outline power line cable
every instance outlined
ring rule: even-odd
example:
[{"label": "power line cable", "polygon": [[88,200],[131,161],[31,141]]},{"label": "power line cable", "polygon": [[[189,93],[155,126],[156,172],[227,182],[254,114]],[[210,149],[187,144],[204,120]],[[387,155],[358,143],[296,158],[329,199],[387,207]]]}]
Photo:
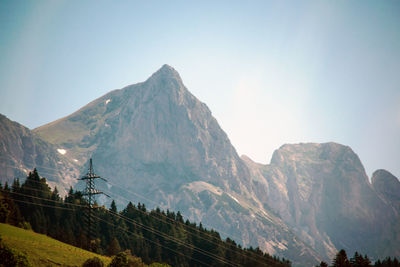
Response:
[{"label": "power line cable", "polygon": [[185,242],[178,239],[174,237],[169,236],[166,234],[162,232],[151,227],[146,226],[141,223],[134,220],[125,216],[115,213],[111,211],[107,211],[114,215],[126,221],[134,224],[139,226],[148,231],[170,240],[178,244],[197,251],[198,252],[206,256],[217,260],[223,263],[228,264],[235,266],[235,264],[226,260],[223,258],[217,255],[211,253],[195,246],[190,244],[186,244]]},{"label": "power line cable", "polygon": [[[162,232],[151,227],[145,225],[132,219],[117,213],[107,210],[106,211],[112,215],[120,218],[127,222],[133,223],[138,226],[147,231],[169,240],[175,242],[176,244],[184,246],[190,249],[196,250],[197,252],[226,264],[230,264],[235,267],[235,263],[228,262],[224,259],[218,256],[206,251],[202,250],[202,249],[190,244],[186,244],[185,242],[178,239],[174,237],[168,236],[169,235]],[[1,188],[0,191],[9,193],[41,200],[45,201],[52,202],[59,204],[64,204],[76,206],[83,208],[85,208],[88,206],[82,205],[69,203],[65,203],[58,201],[39,197],[25,194],[17,192],[9,192]],[[30,202],[19,200],[15,200],[18,202],[28,203],[32,204],[34,202]],[[56,207],[40,203],[42,206],[51,207]],[[75,209],[63,208],[69,210],[73,210]]]},{"label": "power line cable", "polygon": [[[158,205],[156,202],[141,195],[135,192],[131,191],[127,189],[114,184],[108,181],[106,182],[111,185],[119,188],[129,193],[133,194],[142,198],[157,205]],[[254,252],[248,250],[247,252],[263,260],[266,260],[266,258]],[[236,238],[237,239],[241,239],[231,234],[228,234],[220,230],[215,230],[218,232],[223,233],[228,236],[232,236]],[[200,230],[190,225],[182,224],[198,232],[200,232]],[[181,223],[171,219],[166,216],[165,217],[166,219],[171,221],[175,223]],[[246,257],[250,257],[243,252],[243,251],[239,252],[239,253]],[[128,199],[120,195],[119,194],[118,198],[123,198],[129,201]],[[207,233],[202,233],[209,236],[212,238],[214,238],[213,236]],[[237,253],[239,251],[235,251],[228,246],[228,248],[232,251]],[[262,264],[264,264],[264,263],[257,260],[256,261]],[[185,233],[193,234],[193,233],[185,231],[187,232]],[[109,194],[114,195],[113,193],[109,192],[108,191]],[[213,241],[207,240],[209,243]],[[144,212],[139,209],[137,209],[141,212]],[[205,240],[207,239],[205,239],[201,237],[201,238]],[[39,181],[35,181],[33,182],[37,182]],[[164,222],[167,223],[169,222]]]},{"label": "power line cable", "polygon": [[180,252],[162,245],[153,241],[128,230],[125,229],[118,225],[116,225],[101,218],[96,216],[93,216],[99,220],[104,222],[115,227],[119,228],[127,233],[134,235],[139,238],[142,238],[149,242],[150,242],[156,245],[156,246],[160,246],[177,254],[181,255],[185,257],[196,261],[202,264],[208,266],[212,266],[210,265],[192,257],[184,254]]},{"label": "power line cable", "polygon": [[[136,237],[145,239],[147,241],[160,246],[171,251],[199,262],[200,263],[204,265],[210,266],[212,266],[208,264],[184,254],[172,249],[157,243],[156,242],[125,229],[121,227],[120,226],[107,221],[97,216],[93,215],[93,217],[97,219],[119,228],[124,231],[131,234],[135,235]],[[57,206],[47,205],[42,203],[38,203],[27,201],[13,199],[13,201],[25,203],[40,206],[46,207],[66,210],[75,211],[75,209],[61,207]],[[46,201],[56,202],[61,204],[65,204],[57,201],[52,200],[33,196],[14,192],[9,192],[3,189],[0,189],[1,191],[9,193],[22,195],[35,198],[36,199],[40,199]],[[120,216],[112,213],[107,210],[105,210],[109,213],[114,216],[115,216],[119,217],[123,219],[128,219],[126,218],[122,218],[125,216]],[[172,242],[178,243],[175,241],[167,235],[165,234],[164,238],[169,238]],[[144,229],[156,234],[158,233],[151,231],[151,228],[147,228],[149,229]],[[198,248],[194,246],[192,247],[187,247],[193,249],[198,249]],[[76,205],[85,208],[83,207],[87,207],[83,205]],[[212,255],[207,255],[211,258],[213,258]],[[215,260],[219,260],[218,258],[214,258]],[[142,226],[141,224],[142,228],[144,228],[143,224]],[[136,224],[140,226],[138,223]]]},{"label": "power line cable", "polygon": [[[205,239],[207,238],[201,236],[197,236],[204,240],[215,245],[220,245],[215,242],[212,241],[213,238],[216,238],[210,234],[206,232],[202,232],[197,228],[190,225],[185,224],[168,217],[165,214],[164,218],[167,220],[172,221],[170,222],[164,221],[160,218],[151,214],[151,211],[150,213],[146,213],[146,212],[139,209],[136,209],[140,212],[148,215],[160,221],[161,222],[169,224],[169,225],[180,224],[184,227],[187,227],[192,229],[197,232],[210,237],[212,239]],[[241,250],[237,251],[233,250],[227,243],[227,249],[240,254],[245,257],[251,257]],[[261,258],[259,259],[266,260],[264,257],[251,251],[246,251],[250,254],[254,254],[252,255]],[[184,229],[183,231],[188,234],[195,236],[195,234],[191,232]],[[266,264],[265,263],[258,260],[258,259],[254,260],[262,264]],[[110,192],[106,192],[109,193],[107,194],[114,195],[114,194]],[[119,196],[123,198],[125,197]]]},{"label": "power line cable", "polygon": [[[154,206],[159,206],[160,204],[136,192],[131,191],[125,188],[119,186],[110,182],[110,181],[105,182],[113,186],[121,189],[128,193],[135,195],[138,197],[143,199],[154,204],[156,205]],[[233,234],[229,234],[225,232],[222,230],[214,229],[220,233],[227,235],[225,236],[230,236],[238,240],[242,239],[241,238]],[[205,224],[203,222],[203,225],[212,229],[213,227],[209,226],[211,225]],[[19,168],[8,165],[7,166],[17,169],[21,169]],[[118,196],[125,199],[127,199],[126,198],[122,196]],[[51,181],[49,182],[53,182],[55,181]],[[56,170],[58,169],[53,169]],[[40,172],[43,173],[45,172]],[[68,188],[63,188],[66,189]],[[128,202],[130,201],[129,199]],[[40,166],[39,164],[38,166]],[[48,169],[50,169],[49,167]],[[110,192],[109,190],[108,192]]]},{"label": "power line cable", "polygon": [[[113,212],[109,210],[105,210],[112,215],[120,218],[126,221],[133,223],[138,226],[148,231],[168,239],[176,243],[188,247],[186,248],[194,249],[206,256],[211,257],[226,264],[230,264],[233,266],[236,264],[229,262],[223,258],[214,254],[212,254],[197,247],[189,244],[187,244],[180,240],[173,237],[169,237],[168,235],[148,226],[142,224],[132,219],[117,213]],[[85,208],[88,206],[54,200],[38,197],[17,192],[10,192],[3,189],[1,191],[5,192],[19,195],[33,198],[50,202],[54,202],[58,204],[63,204],[81,207],[81,208]],[[219,244],[209,239],[206,239],[200,235],[199,237],[204,240],[210,243],[217,245],[226,245],[225,248],[237,253],[245,257],[250,257],[243,250],[236,251],[229,247],[229,244],[227,244],[221,240],[222,242]],[[175,224],[164,221],[150,213],[145,212],[139,209],[134,209],[156,219],[173,227],[181,223],[170,218],[166,216],[163,217],[170,220],[175,221]],[[262,258],[264,261],[262,261],[252,259],[262,264],[266,264],[265,261],[272,261],[272,259]],[[199,233],[210,236],[212,238],[216,238],[206,232],[202,232],[195,228]],[[183,231],[194,236],[194,233],[189,232],[183,228]],[[37,191],[46,192],[46,191],[35,189]],[[255,254],[255,256],[261,257],[261,255]],[[184,224],[183,227],[187,226],[189,225]],[[53,207],[52,205],[47,207]],[[251,251],[246,251],[251,253]]]}]

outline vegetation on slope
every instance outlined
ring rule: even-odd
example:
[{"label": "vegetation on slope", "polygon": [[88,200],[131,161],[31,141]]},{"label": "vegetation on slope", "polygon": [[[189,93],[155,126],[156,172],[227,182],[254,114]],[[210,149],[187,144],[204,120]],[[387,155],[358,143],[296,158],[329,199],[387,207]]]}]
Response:
[{"label": "vegetation on slope", "polygon": [[105,264],[109,264],[112,260],[108,257],[99,255],[89,251],[69,245],[49,237],[45,235],[36,233],[30,230],[27,230],[6,224],[0,222],[0,233],[3,244],[26,255],[31,265],[34,266],[62,265],[67,266],[81,266],[88,258],[99,257]]},{"label": "vegetation on slope", "polygon": [[46,234],[64,242],[102,254],[113,255],[125,250],[130,250],[133,254],[142,258],[145,263],[162,262],[175,266],[290,266],[290,262],[284,259],[277,258],[264,253],[258,248],[243,248],[230,239],[222,240],[218,232],[206,229],[202,226],[183,219],[180,213],[165,212],[158,209],[147,212],[145,205],[139,203],[136,207],[130,202],[123,211],[118,212],[114,202],[109,209],[102,207],[93,210],[90,235],[88,234],[86,220],[88,218],[86,201],[81,192],[76,192],[71,189],[65,199],[60,198],[56,188],[52,191],[48,186],[45,178],[41,178],[35,169],[21,186],[16,179],[11,189],[6,185],[0,188],[0,221],[18,225],[27,221],[34,231]]}]

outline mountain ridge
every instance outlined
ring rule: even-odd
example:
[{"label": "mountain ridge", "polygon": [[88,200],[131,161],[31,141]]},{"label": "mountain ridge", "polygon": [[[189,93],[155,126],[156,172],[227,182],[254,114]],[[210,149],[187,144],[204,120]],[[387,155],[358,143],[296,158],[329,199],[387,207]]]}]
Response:
[{"label": "mountain ridge", "polygon": [[303,240],[309,240],[309,244],[321,254],[332,258],[338,249],[343,248],[351,252],[355,250],[364,251],[370,255],[377,257],[383,253],[398,255],[399,251],[384,245],[385,240],[397,239],[397,237],[392,237],[393,225],[397,219],[397,213],[377,195],[376,191],[370,182],[360,160],[350,147],[331,142],[329,143],[308,143],[285,145],[275,151],[269,165],[247,163],[255,175],[260,175],[266,179],[265,190],[259,189],[264,200],[272,206]]},{"label": "mountain ridge", "polygon": [[[70,115],[35,129],[33,133],[49,143],[56,149],[63,149],[65,153],[58,156],[74,163],[82,175],[85,171],[88,158],[93,157],[97,172],[111,181],[112,186],[99,185],[123,202],[127,199],[143,202],[152,207],[156,202],[161,208],[179,210],[192,221],[200,221],[218,230],[222,229],[245,245],[259,246],[268,253],[291,259],[297,266],[314,265],[322,259],[329,261],[339,249],[351,247],[372,256],[398,255],[399,251],[383,245],[380,251],[372,253],[374,243],[383,244],[382,238],[388,238],[393,248],[399,243],[389,233],[398,226],[392,226],[397,217],[398,209],[393,199],[387,196],[384,185],[380,191],[370,183],[360,159],[350,147],[331,142],[322,144],[316,143],[285,144],[275,151],[269,164],[256,163],[243,154],[240,158],[224,130],[223,131],[207,106],[190,93],[176,70],[168,65],[164,65],[145,81],[112,91],[96,99]],[[364,240],[371,231],[373,242]],[[386,218],[387,223],[378,223],[378,217]],[[333,215],[323,211],[334,211]],[[357,238],[349,239],[354,234]]]},{"label": "mountain ridge", "polygon": [[[77,127],[81,125],[86,129],[74,135],[75,140],[61,137],[56,145],[67,149],[65,156],[78,158],[83,167],[89,156],[93,158],[96,164],[96,170],[115,184],[122,184],[130,191],[146,197],[132,200],[144,202],[151,207],[146,199],[151,199],[163,208],[179,210],[191,220],[203,222],[216,229],[225,229],[228,235],[238,231],[231,223],[232,218],[241,218],[236,226],[243,228],[240,232],[240,241],[245,245],[251,244],[258,245],[272,254],[277,253],[288,258],[287,251],[290,246],[294,250],[289,252],[309,261],[316,262],[318,257],[312,250],[298,239],[285,224],[254,197],[251,191],[249,170],[240,158],[225,132],[223,131],[207,106],[190,93],[184,85],[178,73],[171,67],[165,65],[144,82],[125,87],[121,90],[115,90],[99,98],[72,115],[48,127],[39,127],[34,131],[44,138],[60,129]],[[133,197],[112,185],[110,190],[116,195],[121,195],[125,198]],[[261,229],[274,233],[270,237],[263,235]],[[250,219],[240,212],[249,210]],[[197,186],[203,186],[203,190],[199,190]],[[214,194],[221,189],[222,194]],[[283,237],[277,239],[278,234]],[[249,228],[249,224],[255,227]]]},{"label": "mountain ridge", "polygon": [[60,194],[63,195],[67,192],[66,188],[73,184],[79,173],[74,163],[65,158],[58,152],[56,147],[44,141],[26,127],[16,122],[12,121],[0,113],[0,153],[1,181],[11,183],[15,177],[24,178],[29,171],[36,167],[50,179],[49,182],[53,187],[59,185]]}]

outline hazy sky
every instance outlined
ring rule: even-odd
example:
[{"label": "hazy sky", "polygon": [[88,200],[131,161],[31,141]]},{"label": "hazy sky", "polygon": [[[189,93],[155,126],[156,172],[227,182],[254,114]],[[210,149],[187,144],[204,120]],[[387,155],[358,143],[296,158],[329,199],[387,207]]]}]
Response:
[{"label": "hazy sky", "polygon": [[143,81],[165,63],[174,67],[180,74],[185,84],[194,95],[207,104],[240,154],[244,154],[261,163],[269,162],[273,151],[285,143],[332,141],[348,145],[360,156],[369,176],[378,168],[385,168],[400,178],[400,1],[196,1],[55,1],[18,1],[2,0],[0,4],[0,113],[30,128],[34,128],[69,114],[110,90]]}]

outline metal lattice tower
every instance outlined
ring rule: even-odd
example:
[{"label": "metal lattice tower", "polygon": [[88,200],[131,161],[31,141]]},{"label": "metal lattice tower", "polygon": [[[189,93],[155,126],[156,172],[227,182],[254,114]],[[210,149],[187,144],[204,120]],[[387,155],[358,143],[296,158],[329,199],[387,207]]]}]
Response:
[{"label": "metal lattice tower", "polygon": [[90,158],[89,166],[87,174],[81,178],[78,179],[86,182],[86,186],[84,192],[83,190],[83,195],[87,197],[88,202],[87,217],[87,230],[88,242],[90,243],[94,234],[93,223],[94,222],[93,217],[93,207],[95,200],[95,195],[101,194],[105,195],[109,197],[108,195],[103,192],[96,189],[95,186],[95,181],[96,179],[100,179],[106,181],[108,181],[107,180],[95,174],[93,169],[92,158]]}]

